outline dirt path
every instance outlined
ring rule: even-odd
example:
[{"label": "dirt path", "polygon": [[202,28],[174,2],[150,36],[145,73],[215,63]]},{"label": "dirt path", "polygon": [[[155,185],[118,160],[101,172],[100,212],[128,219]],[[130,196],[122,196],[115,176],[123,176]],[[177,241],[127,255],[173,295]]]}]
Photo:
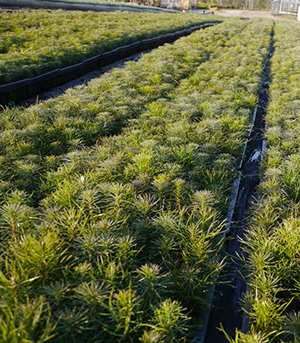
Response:
[{"label": "dirt path", "polygon": [[215,13],[216,15],[223,16],[237,17],[250,18],[260,17],[263,18],[273,19],[290,20],[297,21],[297,19],[296,15],[288,14],[274,13],[267,11],[262,11],[242,10],[232,10],[228,9],[228,10],[223,9]]}]

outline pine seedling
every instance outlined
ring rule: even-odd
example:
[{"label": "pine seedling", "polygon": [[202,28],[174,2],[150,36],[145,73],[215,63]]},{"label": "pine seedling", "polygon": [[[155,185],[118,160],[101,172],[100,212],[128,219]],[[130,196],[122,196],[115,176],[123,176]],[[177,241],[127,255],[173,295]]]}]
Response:
[{"label": "pine seedling", "polygon": [[145,264],[136,270],[138,280],[137,289],[142,299],[141,305],[147,312],[151,307],[155,306],[164,299],[167,292],[168,285],[170,287],[170,282],[168,274],[162,274],[161,269],[157,264]]},{"label": "pine seedling", "polygon": [[176,206],[179,211],[181,208],[181,204],[183,196],[183,186],[185,182],[184,180],[180,179],[175,179],[174,182],[176,188],[175,189],[175,194]]},{"label": "pine seedling", "polygon": [[110,217],[117,221],[121,218],[123,213],[125,214],[131,207],[131,203],[133,196],[133,186],[129,184],[124,185],[120,183],[108,183],[99,185],[100,192],[104,195],[103,200],[103,204],[105,205],[106,213],[110,215]]},{"label": "pine seedling", "polygon": [[139,309],[141,300],[137,297],[134,291],[132,289],[130,284],[128,289],[119,290],[119,291],[112,290],[109,298],[109,302],[107,306],[107,315],[110,320],[102,322],[103,328],[106,331],[112,336],[121,341],[134,342],[134,337],[140,325],[138,321]]},{"label": "pine seedling", "polygon": [[76,250],[76,255],[79,256],[81,262],[87,261],[91,263],[95,262],[98,254],[102,254],[101,253],[102,248],[100,243],[99,242],[99,236],[94,233],[87,233],[77,238],[74,243],[74,246]]},{"label": "pine seedling", "polygon": [[269,196],[263,197],[260,202],[255,208],[255,216],[251,217],[251,222],[254,229],[246,234],[249,236],[249,242],[246,244],[251,244],[251,241],[256,242],[255,235],[260,234],[263,238],[267,235],[272,232],[277,225],[279,219],[283,209],[279,204],[284,202],[284,198],[280,195],[275,197]]},{"label": "pine seedling", "polygon": [[68,300],[70,295],[71,289],[71,284],[68,282],[65,283],[63,280],[59,280],[52,283],[44,287],[44,291],[49,302],[53,305],[58,309],[61,310],[63,303]]},{"label": "pine seedling", "polygon": [[56,328],[57,336],[62,342],[79,343],[82,341],[82,337],[88,328],[88,322],[87,311],[82,308],[72,307],[74,308],[67,308],[60,312],[59,320]]},{"label": "pine seedling", "polygon": [[300,313],[298,312],[293,311],[292,313],[288,313],[286,317],[284,325],[284,329],[293,336],[294,342],[295,343],[299,342],[300,338]]},{"label": "pine seedling", "polygon": [[64,238],[68,242],[72,245],[74,244],[75,240],[87,231],[88,221],[87,217],[86,217],[82,208],[77,209],[75,208],[70,208],[59,212],[59,214],[54,220],[55,227],[56,233]]},{"label": "pine seedling", "polygon": [[64,243],[59,240],[58,236],[52,233],[49,233],[43,237],[38,239],[32,235],[28,234],[22,238],[18,243],[11,243],[9,251],[15,262],[16,270],[26,276],[27,280],[34,279],[38,279],[37,283],[44,285],[50,281],[54,281],[58,278],[60,279],[65,278],[68,272],[66,266],[71,267],[69,258]]},{"label": "pine seedling", "polygon": [[6,303],[9,304],[14,301],[21,301],[24,299],[24,295],[30,291],[34,286],[35,282],[38,277],[28,279],[26,272],[21,271],[16,268],[15,263],[8,264],[8,261],[6,261],[6,267],[5,265],[6,270],[0,271],[0,278],[1,282],[0,289],[1,298],[5,299]]},{"label": "pine seedling", "polygon": [[37,164],[31,161],[21,160],[19,160],[14,163],[14,172],[15,176],[19,177],[20,180],[23,180],[30,184],[32,184],[40,168]]},{"label": "pine seedling", "polygon": [[[90,223],[95,223],[99,216],[97,212],[98,212],[98,208],[100,200],[100,196],[98,191],[95,189],[85,189],[87,190],[83,190],[81,194],[79,199],[81,203],[80,206],[83,206],[86,210],[88,218]],[[82,177],[82,184],[85,180],[84,176]],[[85,184],[83,184],[83,187],[85,187]]]},{"label": "pine seedling", "polygon": [[170,182],[171,181],[169,177],[166,173],[161,173],[163,174],[159,174],[157,177],[156,176],[152,182],[152,185],[158,196],[158,200],[161,208],[163,208],[166,196],[169,194]]},{"label": "pine seedling", "polygon": [[[79,197],[82,192],[82,187],[78,187],[78,183],[74,180],[73,182],[68,180],[68,178],[65,178],[65,180],[61,182],[57,183],[56,179],[55,181],[56,185],[55,184],[56,188],[55,190],[49,197],[52,201],[52,205],[61,206],[61,207],[66,209],[65,211],[69,210],[71,212],[73,207],[76,203]],[[71,170],[70,168],[69,173]]]},{"label": "pine seedling", "polygon": [[151,331],[144,331],[143,335],[139,338],[139,342],[144,343],[152,343],[163,342],[163,333],[155,330]]},{"label": "pine seedling", "polygon": [[[276,337],[276,336],[280,336],[275,331],[268,333],[264,333],[256,330],[254,326],[252,324],[250,331],[251,332],[243,333],[238,330],[236,330],[235,337],[234,339],[229,336],[226,332],[224,328],[220,322],[220,329],[224,334],[226,338],[229,343],[271,343]],[[270,338],[270,336],[273,336],[273,338]],[[275,338],[273,335],[275,334]]]},{"label": "pine seedling", "polygon": [[257,249],[251,252],[251,253],[248,260],[248,265],[252,275],[255,276],[261,276],[267,270],[271,270],[272,267],[274,263],[274,258],[271,252],[266,249],[262,249],[267,246],[263,245],[259,250]]},{"label": "pine seedling", "polygon": [[114,260],[115,258],[115,253],[117,246],[118,242],[118,238],[116,235],[112,234],[103,234],[98,236],[98,242],[97,244],[100,248],[98,252],[98,256],[97,256],[101,264],[103,263],[105,264]]},{"label": "pine seedling", "polygon": [[187,321],[188,323],[189,318],[185,313],[184,315],[184,310],[180,304],[176,301],[172,301],[168,299],[164,301],[158,306],[154,310],[153,316],[149,324],[153,332],[158,332],[164,341],[173,342],[175,343],[184,342],[186,338],[185,333],[188,328]]},{"label": "pine seedling", "polygon": [[274,296],[280,292],[281,291],[283,291],[283,289],[280,285],[280,279],[273,274],[269,273],[262,273],[260,274],[256,274],[250,282],[250,286],[254,289],[256,294],[262,299],[267,299],[271,296],[270,295]]},{"label": "pine seedling", "polygon": [[53,333],[56,325],[51,324],[49,319],[51,315],[48,304],[45,301],[44,297],[41,296],[32,301],[28,299],[23,303],[15,302],[14,306],[11,306],[2,302],[0,312],[0,334],[3,341],[8,342],[37,342],[42,343],[50,340],[55,336]]},{"label": "pine seedling", "polygon": [[0,231],[2,240],[6,240],[11,239],[15,242],[32,227],[36,216],[35,212],[32,208],[27,205],[29,201],[30,197],[24,192],[19,192],[17,191],[10,194],[7,200],[0,208]]},{"label": "pine seedling", "polygon": [[257,331],[260,331],[266,333],[273,332],[277,332],[282,330],[282,324],[285,318],[284,312],[291,302],[286,303],[282,303],[274,297],[270,296],[267,298],[263,298],[259,295],[252,295],[252,305],[248,312],[246,311]]},{"label": "pine seedling", "polygon": [[94,270],[92,264],[87,261],[85,261],[85,262],[77,264],[74,269],[74,278],[75,278],[77,282],[88,282],[94,279]]},{"label": "pine seedling", "polygon": [[138,175],[142,174],[151,175],[156,172],[156,168],[154,156],[148,151],[147,153],[143,153],[137,154],[131,158],[133,163],[130,164],[125,167],[125,172],[128,178],[132,179]]},{"label": "pine seedling", "polygon": [[137,211],[137,216],[142,222],[146,224],[149,223],[149,215],[157,203],[157,199],[152,195],[146,193],[136,197],[133,202],[133,205]]},{"label": "pine seedling", "polygon": [[191,221],[198,221],[202,223],[204,229],[215,226],[213,225],[217,223],[217,229],[219,226],[218,222],[219,214],[215,209],[215,207],[217,202],[213,193],[213,192],[206,190],[201,191],[196,191],[192,196],[192,210],[190,218]]},{"label": "pine seedling", "polygon": [[[124,285],[124,281],[128,280],[129,277],[130,279],[130,273],[126,273],[123,268],[122,263],[115,261],[110,262],[105,266],[101,266],[101,271],[99,274],[107,284],[115,286],[122,288],[121,284],[122,285]],[[100,265],[98,265],[98,269],[100,270]]]},{"label": "pine seedling", "polygon": [[300,200],[300,181],[299,183],[300,175],[300,158],[298,154],[296,155],[292,155],[289,160],[284,164],[283,169],[284,167],[283,173],[281,177],[284,183],[285,187],[286,190],[288,194],[295,202],[299,202]]},{"label": "pine seedling", "polygon": [[81,283],[78,287],[75,288],[75,297],[79,304],[84,304],[92,313],[95,318],[98,316],[99,308],[103,307],[109,298],[110,290],[109,286],[104,283],[105,282],[100,283],[95,281],[88,282],[90,283],[85,282]]},{"label": "pine seedling", "polygon": [[182,225],[181,230],[177,237],[180,243],[181,253],[181,258],[177,260],[174,266],[171,270],[172,277],[176,286],[175,291],[179,299],[191,309],[198,306],[205,308],[208,304],[208,288],[214,283],[224,265],[224,261],[219,261],[218,256],[220,248],[218,237],[222,229],[216,230],[204,230],[201,222],[198,223],[191,223],[187,225]]},{"label": "pine seedling", "polygon": [[98,236],[99,235],[112,233],[120,231],[119,230],[119,223],[112,220],[104,217],[102,220],[100,216],[99,215],[100,220],[96,220],[95,223],[91,224],[89,230],[89,232],[94,233]]},{"label": "pine seedling", "polygon": [[139,251],[136,248],[137,244],[135,239],[136,238],[128,234],[123,236],[118,237],[117,244],[117,253],[116,251],[117,260],[120,261],[124,269],[131,269],[132,265],[136,262],[136,257]]},{"label": "pine seedling", "polygon": [[82,149],[83,143],[82,139],[78,138],[72,138],[74,139],[69,139],[67,142],[68,150],[71,151],[76,151]]}]

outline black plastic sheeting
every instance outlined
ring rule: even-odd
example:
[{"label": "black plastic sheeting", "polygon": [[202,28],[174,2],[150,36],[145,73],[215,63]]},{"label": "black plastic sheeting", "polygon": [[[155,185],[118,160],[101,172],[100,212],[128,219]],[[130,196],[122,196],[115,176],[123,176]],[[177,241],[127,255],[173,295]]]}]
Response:
[{"label": "black plastic sheeting", "polygon": [[194,31],[215,25],[217,22],[212,23],[204,23],[198,26],[197,26],[172,33],[165,34],[157,37],[136,42],[96,56],[83,61],[83,62],[61,69],[56,69],[47,73],[31,78],[7,84],[0,86],[0,104],[3,105],[7,104],[12,101],[16,102],[21,101],[34,96],[40,93],[61,85],[73,80],[85,74],[94,70],[100,69],[105,66],[140,52],[158,47],[166,43],[170,43],[181,37],[190,35]]}]

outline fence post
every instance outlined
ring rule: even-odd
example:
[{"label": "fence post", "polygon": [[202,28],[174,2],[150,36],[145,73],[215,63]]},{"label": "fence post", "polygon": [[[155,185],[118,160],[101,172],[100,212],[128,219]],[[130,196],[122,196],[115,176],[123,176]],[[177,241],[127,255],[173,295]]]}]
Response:
[{"label": "fence post", "polygon": [[298,21],[300,21],[300,5],[298,5],[297,18]]}]

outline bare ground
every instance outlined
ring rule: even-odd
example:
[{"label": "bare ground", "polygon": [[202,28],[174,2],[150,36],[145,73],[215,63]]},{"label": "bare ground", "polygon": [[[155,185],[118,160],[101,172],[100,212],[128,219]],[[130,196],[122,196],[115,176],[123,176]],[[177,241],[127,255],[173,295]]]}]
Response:
[{"label": "bare ground", "polygon": [[291,20],[296,21],[298,16],[289,14],[274,13],[267,11],[261,11],[243,10],[239,10],[235,9],[235,10],[228,9],[223,9],[215,13],[216,15],[225,16],[235,17],[250,18],[260,17],[261,18],[276,19],[287,20]]}]

